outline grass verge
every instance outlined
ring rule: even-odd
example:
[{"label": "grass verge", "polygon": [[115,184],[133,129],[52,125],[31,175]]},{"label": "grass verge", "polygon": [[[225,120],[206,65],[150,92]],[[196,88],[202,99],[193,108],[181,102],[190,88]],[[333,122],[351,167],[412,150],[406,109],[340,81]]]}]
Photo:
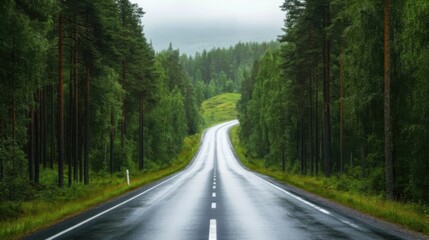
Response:
[{"label": "grass verge", "polygon": [[[92,176],[93,181],[87,186],[76,184],[66,191],[75,193],[79,191],[77,198],[69,198],[76,194],[70,195],[65,194],[63,199],[56,197],[55,200],[44,199],[21,203],[20,208],[20,214],[17,218],[0,221],[0,239],[17,239],[38,229],[44,228],[85,211],[101,203],[149,183],[160,179],[184,168],[188,165],[198,148],[201,134],[186,137],[184,141],[184,146],[182,150],[171,166],[159,170],[148,172],[143,172],[136,176],[131,176],[131,184],[128,186],[124,177],[119,175],[114,177]],[[52,194],[61,194],[61,192],[53,192]]]},{"label": "grass verge", "polygon": [[242,163],[248,168],[254,171],[271,177],[281,182],[287,183],[343,205],[357,210],[363,213],[401,226],[414,231],[429,235],[429,207],[413,203],[405,203],[385,200],[377,196],[365,195],[351,191],[342,191],[332,188],[336,184],[333,182],[339,180],[335,177],[328,178],[322,177],[318,177],[304,176],[285,173],[279,170],[265,168],[262,160],[255,159],[251,159],[245,155],[245,151],[241,145],[237,134],[238,125],[230,130],[231,141],[237,155]]}]

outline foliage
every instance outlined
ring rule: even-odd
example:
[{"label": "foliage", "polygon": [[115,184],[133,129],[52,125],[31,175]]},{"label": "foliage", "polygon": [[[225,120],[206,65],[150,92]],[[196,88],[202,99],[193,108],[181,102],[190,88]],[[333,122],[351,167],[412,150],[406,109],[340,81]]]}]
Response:
[{"label": "foliage", "polygon": [[201,114],[204,120],[204,124],[206,127],[211,126],[214,124],[236,119],[237,117],[236,104],[240,98],[240,94],[230,93],[226,93],[219,95],[204,101],[201,108]]},{"label": "foliage", "polygon": [[[162,176],[184,166],[182,160],[178,163],[173,160],[182,152],[184,140],[188,134],[194,135],[199,132],[201,125],[199,106],[191,79],[185,73],[179,51],[172,49],[156,54],[146,39],[143,30],[143,9],[127,0],[37,1],[23,1],[5,0],[0,7],[0,87],[3,93],[0,97],[0,193],[0,210],[3,220],[29,214],[25,207],[29,205],[50,202],[68,203],[86,197],[91,189],[97,188],[101,185],[116,184],[118,174],[127,169],[139,175],[146,171],[153,171],[166,168]],[[109,193],[97,200],[90,199],[89,206],[123,192],[125,188],[117,192]],[[71,213],[78,208],[74,207],[68,212],[57,213],[50,221]],[[156,173],[144,179],[157,178]]]},{"label": "foliage", "polygon": [[267,50],[279,48],[279,43],[275,41],[272,41],[267,43],[239,43],[229,48],[214,48],[209,51],[204,50],[202,53],[196,53],[195,56],[188,56],[184,55],[181,57],[184,69],[195,87],[197,101],[200,105],[202,101],[223,93],[239,92],[241,84],[244,78],[244,74],[250,70],[254,60],[259,59]]},{"label": "foliage", "polygon": [[[285,33],[280,39],[282,49],[266,53],[263,57],[254,63],[251,74],[246,75],[242,83],[242,96],[238,104],[239,118],[241,125],[239,132],[240,140],[246,151],[246,155],[260,159],[265,166],[295,174],[318,176],[322,170],[325,175],[352,175],[362,183],[356,186],[362,193],[381,195],[387,192],[386,169],[391,170],[385,163],[384,100],[384,53],[383,49],[384,5],[382,1],[333,0],[305,1],[285,0],[282,8],[285,12]],[[428,23],[424,16],[428,13],[429,5],[426,1],[399,1],[391,3],[390,69],[393,142],[394,199],[406,202],[429,203],[428,161],[429,151],[426,145],[428,138],[428,80]],[[351,187],[346,180],[339,187],[345,190]]]}]

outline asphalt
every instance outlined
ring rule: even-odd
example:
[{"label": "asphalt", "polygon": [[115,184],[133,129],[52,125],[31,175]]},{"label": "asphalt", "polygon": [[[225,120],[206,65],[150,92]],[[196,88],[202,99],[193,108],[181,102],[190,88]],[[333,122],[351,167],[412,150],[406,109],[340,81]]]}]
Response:
[{"label": "asphalt", "polygon": [[297,190],[279,183],[269,178],[249,171],[240,164],[234,154],[228,136],[228,129],[239,122],[231,121],[208,129],[203,136],[200,148],[192,163],[183,171],[141,188],[91,210],[27,237],[27,239],[149,239],[153,240],[184,239],[188,240],[199,239],[243,239],[247,240],[276,239],[395,239],[414,238],[410,235],[403,235],[392,226],[384,227],[364,218],[346,213],[349,211],[334,207]]}]

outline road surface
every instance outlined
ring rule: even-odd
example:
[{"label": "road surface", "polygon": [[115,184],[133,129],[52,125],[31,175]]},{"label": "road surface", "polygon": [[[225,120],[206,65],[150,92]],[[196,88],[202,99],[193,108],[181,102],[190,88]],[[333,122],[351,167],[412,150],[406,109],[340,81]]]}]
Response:
[{"label": "road surface", "polygon": [[209,128],[203,137],[200,149],[191,165],[183,171],[136,191],[131,194],[28,237],[32,239],[148,239],[152,240],[185,239],[243,239],[247,240],[280,239],[398,239],[400,238],[351,217],[341,215],[330,209],[316,204],[288,191],[286,187],[268,178],[249,171],[242,167],[234,156],[228,137],[228,129],[239,122],[233,121]]}]

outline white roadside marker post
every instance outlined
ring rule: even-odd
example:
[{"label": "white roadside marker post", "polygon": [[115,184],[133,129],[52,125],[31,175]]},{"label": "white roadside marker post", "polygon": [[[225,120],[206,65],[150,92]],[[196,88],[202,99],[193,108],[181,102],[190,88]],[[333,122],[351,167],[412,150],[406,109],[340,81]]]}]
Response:
[{"label": "white roadside marker post", "polygon": [[129,172],[128,168],[126,171],[127,181],[128,185],[130,185]]}]

